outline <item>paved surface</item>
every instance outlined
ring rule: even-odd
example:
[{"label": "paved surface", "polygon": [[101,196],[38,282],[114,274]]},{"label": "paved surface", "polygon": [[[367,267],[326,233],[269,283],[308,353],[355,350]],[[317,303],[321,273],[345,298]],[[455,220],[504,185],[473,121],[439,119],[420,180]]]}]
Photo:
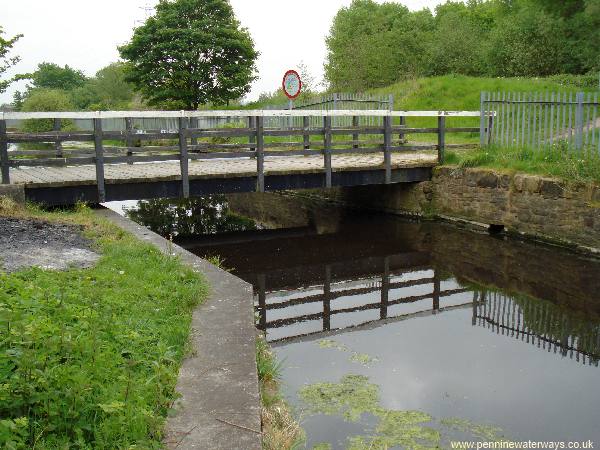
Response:
[{"label": "paved surface", "polygon": [[204,275],[211,287],[210,297],[194,311],[192,323],[194,355],[185,360],[180,370],[177,389],[182,395],[166,425],[165,445],[171,449],[232,450],[261,450],[261,426],[259,388],[256,367],[255,329],[252,286],[164,239],[151,231],[110,210],[104,209],[96,212],[142,240],[153,244],[165,253],[171,252],[179,256],[183,262]]},{"label": "paved surface", "polygon": [[[82,165],[80,166],[52,167],[24,167],[10,169],[11,183],[33,185],[40,187],[95,184],[95,165]],[[178,161],[155,163],[117,164],[104,166],[106,183],[165,181],[180,179],[180,167]],[[220,159],[216,160],[189,161],[189,179],[208,178],[231,178],[256,174],[256,161],[251,159]],[[265,174],[323,173],[323,156],[310,156],[308,157],[265,157]],[[383,168],[383,154],[364,154],[362,155],[332,155],[332,166],[334,171],[353,171],[376,168]],[[392,155],[392,168],[434,166],[437,162],[437,154],[433,152],[421,152],[417,153],[397,153]]]}]

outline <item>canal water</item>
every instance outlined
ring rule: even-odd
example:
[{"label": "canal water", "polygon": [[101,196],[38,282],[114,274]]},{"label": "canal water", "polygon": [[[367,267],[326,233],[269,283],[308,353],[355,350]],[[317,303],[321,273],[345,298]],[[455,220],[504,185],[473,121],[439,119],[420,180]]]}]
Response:
[{"label": "canal water", "polygon": [[254,286],[258,328],[263,329],[280,362],[283,392],[306,433],[306,449],[451,448],[451,441],[594,441],[600,443],[600,262],[558,249],[430,222],[412,222],[393,216],[353,212],[290,197],[272,195],[267,198],[256,196],[213,197],[175,204],[159,201],[143,202],[127,214],[201,256],[218,257],[222,265]]}]

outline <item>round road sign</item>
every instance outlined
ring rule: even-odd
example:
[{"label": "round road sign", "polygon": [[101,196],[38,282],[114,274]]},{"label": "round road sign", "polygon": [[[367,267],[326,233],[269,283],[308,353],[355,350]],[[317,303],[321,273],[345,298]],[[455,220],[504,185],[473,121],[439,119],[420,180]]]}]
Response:
[{"label": "round road sign", "polygon": [[282,85],[284,92],[288,98],[293,99],[297,98],[301,94],[302,82],[298,73],[294,70],[288,70],[285,74],[283,80]]}]

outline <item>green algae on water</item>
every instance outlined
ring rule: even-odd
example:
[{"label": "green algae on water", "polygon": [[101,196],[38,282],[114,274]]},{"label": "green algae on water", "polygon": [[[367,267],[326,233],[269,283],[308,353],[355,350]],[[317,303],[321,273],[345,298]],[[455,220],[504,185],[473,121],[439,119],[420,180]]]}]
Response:
[{"label": "green algae on water", "polygon": [[320,348],[330,349],[334,349],[343,352],[349,352],[352,354],[348,359],[352,362],[358,363],[368,368],[373,362],[378,362],[377,358],[365,353],[359,353],[352,350],[343,344],[341,344],[331,339],[323,339],[317,342]]},{"label": "green algae on water", "polygon": [[477,424],[465,419],[457,418],[444,418],[439,421],[442,425],[452,429],[464,432],[481,439],[485,441],[496,442],[504,439],[503,430],[500,428],[488,425]]},{"label": "green algae on water", "polygon": [[348,421],[356,422],[363,413],[370,413],[374,414],[380,409],[379,404],[379,389],[377,385],[368,382],[368,377],[360,375],[345,375],[339,383],[332,383],[326,382],[309,385],[304,387],[300,390],[299,395],[308,408],[307,412],[311,414],[341,415]]},{"label": "green algae on water", "polygon": [[[498,441],[502,439],[502,430],[498,427],[477,424],[461,418],[447,418],[436,421],[432,416],[422,411],[392,410],[383,408],[380,403],[379,386],[370,382],[367,376],[349,374],[343,377],[338,383],[324,382],[306,386],[300,390],[299,395],[306,406],[304,413],[342,416],[348,422],[358,422],[363,414],[370,414],[378,419],[377,425],[371,434],[348,437],[347,450],[382,450],[396,447],[422,450],[442,447],[442,433],[437,428],[464,432],[483,441]],[[313,450],[330,450],[331,444],[321,443],[313,447]],[[432,427],[437,422],[439,427]]]}]

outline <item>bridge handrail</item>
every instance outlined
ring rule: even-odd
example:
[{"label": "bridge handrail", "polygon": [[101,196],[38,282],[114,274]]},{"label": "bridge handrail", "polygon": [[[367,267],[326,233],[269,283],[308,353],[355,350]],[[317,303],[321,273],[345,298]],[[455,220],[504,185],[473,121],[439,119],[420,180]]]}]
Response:
[{"label": "bridge handrail", "polygon": [[330,110],[326,111],[320,110],[203,110],[201,111],[103,111],[71,112],[60,111],[50,112],[0,112],[0,120],[54,119],[90,119],[145,118],[189,118],[212,117],[304,117],[308,116],[323,117],[481,117],[481,111],[447,111],[443,110],[419,111],[394,111],[372,110]]}]

